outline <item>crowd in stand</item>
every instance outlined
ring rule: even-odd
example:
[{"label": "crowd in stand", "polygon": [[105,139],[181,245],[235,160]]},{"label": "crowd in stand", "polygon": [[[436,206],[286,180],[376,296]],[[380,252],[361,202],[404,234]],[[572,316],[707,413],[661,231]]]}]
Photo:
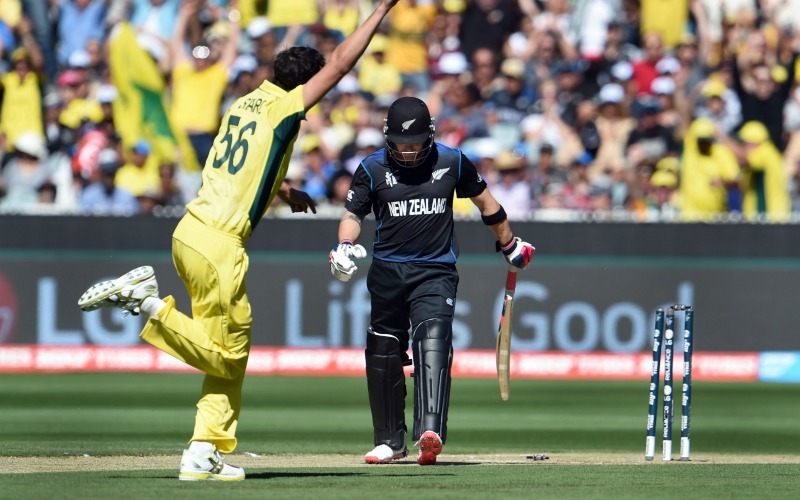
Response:
[{"label": "crowd in stand", "polygon": [[[340,211],[359,159],[384,146],[383,117],[395,98],[411,94],[425,100],[435,118],[437,142],[461,149],[475,164],[512,220],[622,217],[639,221],[716,219],[786,221],[800,214],[800,59],[800,0],[400,0],[356,67],[306,118],[294,149],[287,179],[316,198],[325,213]],[[199,189],[201,168],[212,163],[220,118],[235,100],[272,77],[273,55],[287,45],[311,45],[326,55],[373,9],[370,0],[5,0],[0,3],[0,213],[155,214],[181,210]],[[461,218],[478,217],[469,201],[455,199],[454,209]],[[134,63],[136,49],[146,55],[153,74]],[[135,48],[122,45],[128,32]],[[129,95],[138,99],[133,113]]]}]

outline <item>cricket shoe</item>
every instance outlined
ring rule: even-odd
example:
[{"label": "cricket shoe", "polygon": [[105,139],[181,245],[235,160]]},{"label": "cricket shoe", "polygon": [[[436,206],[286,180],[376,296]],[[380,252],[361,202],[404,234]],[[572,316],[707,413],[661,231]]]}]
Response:
[{"label": "cricket shoe", "polygon": [[387,464],[394,460],[398,460],[407,456],[408,454],[408,450],[405,444],[401,450],[393,450],[388,445],[382,444],[377,446],[370,452],[365,455],[365,462],[372,464]]},{"label": "cricket shoe", "polygon": [[440,436],[436,432],[430,431],[425,431],[421,436],[419,441],[417,444],[419,448],[419,454],[417,462],[420,465],[436,465],[437,457],[442,451],[443,446]]},{"label": "cricket shoe", "polygon": [[211,453],[204,455],[196,455],[187,450],[183,452],[179,476],[179,480],[188,481],[219,480],[220,481],[240,481],[245,479],[245,471],[240,467],[225,463],[217,449],[214,447]]},{"label": "cricket shoe", "polygon": [[91,311],[105,307],[120,307],[127,313],[137,315],[141,312],[140,307],[141,303],[146,297],[158,297],[158,287],[153,268],[149,266],[141,266],[116,279],[100,282],[92,286],[80,297],[78,304],[83,311]]}]

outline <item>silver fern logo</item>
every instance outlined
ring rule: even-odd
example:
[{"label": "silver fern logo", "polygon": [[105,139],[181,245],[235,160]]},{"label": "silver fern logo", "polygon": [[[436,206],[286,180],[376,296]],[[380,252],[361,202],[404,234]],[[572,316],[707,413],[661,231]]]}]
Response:
[{"label": "silver fern logo", "polygon": [[406,121],[401,124],[401,128],[403,132],[407,131],[412,124],[416,121],[416,119],[412,119],[407,121]]},{"label": "silver fern logo", "polygon": [[439,169],[432,172],[432,178],[431,182],[433,183],[437,180],[441,180],[444,175],[449,169],[450,168],[442,168],[444,169]]}]

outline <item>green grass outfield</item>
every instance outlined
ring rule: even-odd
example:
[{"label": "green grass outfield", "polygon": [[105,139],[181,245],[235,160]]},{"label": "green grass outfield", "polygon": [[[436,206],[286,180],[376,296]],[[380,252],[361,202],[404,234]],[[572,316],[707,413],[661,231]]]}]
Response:
[{"label": "green grass outfield", "polygon": [[[0,375],[0,455],[8,457],[0,474],[0,498],[431,498],[797,498],[800,491],[800,385],[694,383],[692,415],[692,462],[661,462],[659,436],[656,461],[648,463],[643,459],[648,382],[512,381],[510,401],[501,402],[495,380],[456,379],[453,384],[447,445],[436,467],[418,467],[412,459],[383,466],[364,466],[361,456],[373,446],[365,380],[358,378],[249,377],[245,382],[244,403],[239,425],[239,448],[229,461],[247,466],[248,479],[241,483],[181,482],[176,479],[180,452],[191,434],[201,375],[118,374]],[[674,457],[678,456],[680,406],[676,406]],[[547,461],[527,460],[532,454],[547,454]],[[407,421],[411,424],[411,407],[407,406]]]}]

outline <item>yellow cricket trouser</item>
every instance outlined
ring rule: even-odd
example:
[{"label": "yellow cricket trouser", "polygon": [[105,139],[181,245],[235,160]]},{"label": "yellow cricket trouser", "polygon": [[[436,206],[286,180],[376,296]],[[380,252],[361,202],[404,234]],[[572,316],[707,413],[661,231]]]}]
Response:
[{"label": "yellow cricket trouser", "polygon": [[188,213],[178,225],[173,235],[173,260],[177,271],[184,283],[191,299],[193,317],[190,318],[176,309],[173,297],[168,296],[163,299],[167,305],[158,313],[159,319],[150,318],[140,335],[142,339],[180,360],[206,373],[197,410],[195,428],[191,441],[204,441],[214,443],[221,452],[231,453],[237,445],[235,435],[241,404],[241,391],[250,345],[252,315],[244,280],[249,260],[240,238],[207,227]]}]

